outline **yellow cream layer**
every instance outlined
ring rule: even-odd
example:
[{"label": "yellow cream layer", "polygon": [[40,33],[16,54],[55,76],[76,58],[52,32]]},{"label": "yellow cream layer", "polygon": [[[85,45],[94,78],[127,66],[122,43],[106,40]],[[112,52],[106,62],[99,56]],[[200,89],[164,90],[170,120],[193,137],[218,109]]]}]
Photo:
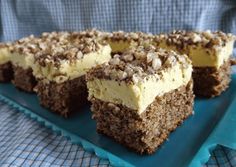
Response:
[{"label": "yellow cream layer", "polygon": [[[214,67],[218,68],[226,61],[227,61],[232,54],[233,50],[234,40],[227,42],[225,46],[220,48],[220,47],[215,50],[211,49],[204,48],[199,45],[195,46],[190,45],[180,53],[183,54],[187,54],[190,58],[194,67]],[[165,42],[161,42],[163,43],[160,43],[159,47],[169,50],[173,50],[179,52],[179,51],[176,47],[172,45],[168,46]]]},{"label": "yellow cream layer", "polygon": [[110,46],[111,48],[113,53],[122,52],[123,52],[128,48],[130,47],[130,42],[126,41],[118,41],[120,40],[116,41],[113,41],[107,40],[107,42]]},{"label": "yellow cream layer", "polygon": [[11,58],[10,59],[13,65],[18,66],[24,69],[27,69],[32,67],[31,63],[32,64],[33,55],[29,55],[17,53],[15,52],[11,53],[9,52]]},{"label": "yellow cream layer", "polygon": [[25,69],[29,68],[31,63],[32,55],[30,55],[20,54],[15,52],[11,53],[7,48],[2,48],[4,49],[0,49],[0,64],[6,63],[6,62],[10,61],[13,65],[23,67],[21,68]]},{"label": "yellow cream layer", "polygon": [[99,79],[95,78],[94,80],[87,82],[87,85],[89,93],[89,97],[94,97],[103,101],[110,102],[123,105],[129,108],[136,110],[140,115],[155,99],[155,98],[180,87],[180,86],[185,85],[190,81],[192,72],[192,67],[190,64],[188,68],[183,68],[178,62],[174,67],[168,70],[169,71],[162,72],[162,76],[160,79],[156,79],[160,76],[155,75],[151,75],[147,77],[142,81],[135,84],[128,84],[123,81],[119,82],[112,80]]},{"label": "yellow cream layer", "polygon": [[109,61],[111,57],[111,49],[109,45],[106,45],[96,52],[92,52],[84,55],[82,59],[78,59],[76,62],[71,64],[68,60],[64,60],[60,62],[60,66],[58,67],[49,63],[44,67],[40,65],[36,62],[36,64],[33,59],[31,65],[33,69],[33,75],[37,78],[42,78],[50,81],[54,81],[58,83],[64,82],[64,81],[72,79],[79,77],[83,75],[91,68],[99,64],[101,64]]},{"label": "yellow cream layer", "polygon": [[3,64],[8,62],[9,60],[10,62],[10,56],[11,56],[7,48],[0,48],[0,64]]}]

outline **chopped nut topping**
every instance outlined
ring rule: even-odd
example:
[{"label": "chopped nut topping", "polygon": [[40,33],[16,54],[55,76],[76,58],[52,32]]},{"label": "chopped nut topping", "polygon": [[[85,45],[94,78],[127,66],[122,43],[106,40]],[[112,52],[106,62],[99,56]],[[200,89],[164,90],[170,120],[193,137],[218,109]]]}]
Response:
[{"label": "chopped nut topping", "polygon": [[103,38],[106,40],[115,41],[126,41],[135,46],[138,45],[143,45],[150,44],[151,41],[153,37],[153,35],[149,33],[137,32],[130,32],[130,33],[122,31],[117,31],[115,32],[104,34]]},{"label": "chopped nut topping", "polygon": [[163,34],[155,36],[153,40],[158,44],[162,43],[160,42],[164,42],[168,45],[174,45],[181,53],[181,50],[188,48],[189,45],[194,45],[192,46],[200,45],[203,47],[210,49],[217,50],[217,48],[222,48],[220,47],[225,46],[226,42],[230,41],[231,40],[235,40],[236,38],[231,34],[226,34],[220,31],[210,32],[212,31],[208,30],[206,31],[201,32],[199,31],[193,31],[189,32],[185,31],[174,31],[168,34]]},{"label": "chopped nut topping", "polygon": [[158,79],[161,74],[160,71],[169,69],[176,65],[177,61],[183,68],[190,67],[191,63],[189,59],[186,55],[179,55],[173,51],[167,51],[163,49],[158,49],[154,47],[150,46],[151,47],[138,46],[140,47],[130,49],[120,55],[117,54],[106,64],[101,65],[94,68],[88,73],[88,79],[94,79],[94,76],[98,78],[103,78],[115,80],[120,81],[124,81],[128,83],[134,83],[142,82],[144,78],[149,77],[147,76],[156,74]]},{"label": "chopped nut topping", "polygon": [[88,54],[88,53],[96,51],[101,48],[101,44],[96,40],[95,36],[99,34],[99,32],[94,30],[89,31],[85,31],[76,33],[74,32],[58,32],[44,33],[39,37],[35,37],[32,35],[28,37],[23,38],[13,43],[12,47],[10,47],[10,52],[17,52],[26,55],[30,55],[34,56],[36,61],[37,61],[44,66],[49,63],[58,66],[62,62],[66,60],[72,63],[77,59],[82,59],[84,54]]}]

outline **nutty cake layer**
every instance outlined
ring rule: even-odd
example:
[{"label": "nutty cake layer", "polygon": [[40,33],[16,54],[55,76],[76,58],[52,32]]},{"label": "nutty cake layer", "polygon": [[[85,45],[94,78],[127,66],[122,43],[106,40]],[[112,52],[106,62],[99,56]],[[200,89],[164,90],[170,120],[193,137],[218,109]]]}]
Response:
[{"label": "nutty cake layer", "polygon": [[13,71],[12,66],[10,62],[6,62],[8,63],[0,64],[0,82],[10,82],[13,78]]},{"label": "nutty cake layer", "polygon": [[20,39],[14,42],[9,46],[8,51],[8,52],[12,66],[13,70],[13,77],[14,75],[12,82],[15,86],[21,90],[28,92],[34,92],[33,90],[37,83],[36,79],[35,78],[32,73],[32,67],[29,62],[33,58],[34,54],[40,50],[39,43],[40,39],[35,37],[32,34],[31,36]]},{"label": "nutty cake layer", "polygon": [[32,73],[32,69],[31,68],[25,69],[21,68],[23,67],[15,66],[13,64],[13,78],[12,83],[13,83],[15,87],[19,88],[21,90],[28,92],[34,92],[34,87],[36,86],[37,82],[35,78]]},{"label": "nutty cake layer", "polygon": [[193,70],[194,90],[194,92],[197,96],[210,97],[218,96],[219,95],[228,88],[231,78],[231,65],[230,61],[228,61],[224,63],[219,69],[214,67],[195,67]]},{"label": "nutty cake layer", "polygon": [[10,55],[8,53],[8,49],[11,44],[12,43],[0,43],[0,82],[8,82],[12,80],[13,76],[13,72],[11,63],[10,59]]},{"label": "nutty cake layer", "polygon": [[47,83],[40,80],[36,88],[39,99],[41,105],[51,110],[52,111],[57,113],[65,117],[67,117],[75,112],[78,112],[80,107],[87,103],[87,89],[84,76],[75,79],[66,81],[67,82],[59,83],[51,82]]},{"label": "nutty cake layer", "polygon": [[150,154],[154,152],[168,137],[169,133],[176,129],[186,118],[192,114],[193,105],[194,97],[192,89],[192,82],[190,81],[187,86],[181,86],[181,87],[156,98],[146,109],[142,114],[138,114],[138,112],[123,105],[104,101],[93,97],[90,99],[92,103],[91,109],[93,113],[93,119],[95,119],[97,124],[97,131],[113,138],[117,141],[132,149],[141,154]]}]

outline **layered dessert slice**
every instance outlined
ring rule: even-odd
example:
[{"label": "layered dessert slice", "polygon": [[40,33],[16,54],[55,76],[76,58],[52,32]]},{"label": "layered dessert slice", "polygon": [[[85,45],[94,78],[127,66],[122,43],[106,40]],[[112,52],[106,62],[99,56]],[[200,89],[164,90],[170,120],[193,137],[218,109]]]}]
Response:
[{"label": "layered dessert slice", "polygon": [[111,50],[110,46],[106,44],[102,44],[96,41],[95,39],[86,37],[81,37],[78,35],[73,34],[64,40],[61,40],[54,43],[49,42],[47,48],[49,49],[37,53],[32,61],[33,67],[33,75],[37,78],[38,82],[36,89],[40,102],[44,107],[48,108],[52,111],[60,114],[66,118],[70,113],[81,110],[78,108],[82,106],[87,102],[87,91],[85,79],[85,75],[86,71],[95,66],[106,62],[110,60],[111,56],[110,54]]},{"label": "layered dessert slice", "polygon": [[19,88],[21,90],[28,92],[33,92],[33,90],[37,83],[35,78],[32,73],[32,69],[31,65],[30,60],[34,55],[34,54],[40,50],[38,43],[39,39],[32,35],[27,37],[26,37],[16,41],[9,47],[9,54],[11,58],[10,60],[12,64],[13,72],[14,74],[12,82],[13,83],[15,87]]},{"label": "layered dessert slice", "polygon": [[0,82],[8,82],[12,80],[13,78],[13,72],[11,63],[10,58],[11,58],[9,52],[9,46],[12,44],[8,43],[0,43]]},{"label": "layered dessert slice", "polygon": [[87,84],[89,95],[88,99],[92,104],[91,108],[92,116],[96,121],[97,127],[97,131],[110,137],[141,154],[147,153],[150,154],[167,139],[170,132],[174,130],[189,116],[193,113],[193,103],[194,97],[192,89],[192,82],[191,78],[192,72],[192,66],[188,57],[184,55],[179,55],[172,51],[166,51],[162,49],[156,49],[152,47],[145,48],[141,46],[135,49],[131,49],[121,55],[116,54],[109,62],[91,69],[86,76]]},{"label": "layered dessert slice", "polygon": [[32,72],[32,65],[34,64],[31,59],[34,59],[34,55],[36,55],[36,53],[41,52],[45,50],[48,50],[48,47],[49,43],[56,43],[62,40],[66,40],[69,36],[70,34],[66,32],[53,32],[49,33],[43,33],[40,37],[36,37],[32,35],[29,36],[21,39],[14,42],[8,47],[7,54],[9,55],[13,70],[13,78],[12,82],[15,86],[21,90],[28,92],[34,92],[34,89],[37,83],[37,81]]},{"label": "layered dessert slice", "polygon": [[159,47],[164,48],[168,50],[173,50],[183,54],[183,53],[188,55],[192,61],[193,67],[194,93],[199,96],[209,97],[213,97],[221,94],[228,86],[230,81],[231,67],[232,64],[231,57],[233,51],[233,47],[235,39],[233,35],[224,33],[219,31],[215,32],[208,31],[202,32],[173,31],[172,33],[168,34],[162,34],[155,37],[155,41]]}]

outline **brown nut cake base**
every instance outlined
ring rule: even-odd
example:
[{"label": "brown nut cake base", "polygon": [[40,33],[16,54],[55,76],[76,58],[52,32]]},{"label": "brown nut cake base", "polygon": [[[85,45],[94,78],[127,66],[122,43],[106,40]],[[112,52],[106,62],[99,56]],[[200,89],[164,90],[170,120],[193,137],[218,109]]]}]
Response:
[{"label": "brown nut cake base", "polygon": [[205,68],[195,67],[193,69],[194,91],[195,95],[205,97],[212,97],[220,95],[220,94],[228,88],[231,78],[231,65],[230,61],[227,61],[218,69],[214,67],[203,67]]},{"label": "brown nut cake base", "polygon": [[21,90],[28,92],[34,92],[34,90],[33,90],[37,83],[36,79],[35,78],[32,73],[32,69],[31,68],[25,69],[21,68],[23,67],[15,66],[13,65],[14,76],[12,82],[15,86]]},{"label": "brown nut cake base", "polygon": [[46,83],[42,81],[39,81],[37,87],[37,92],[40,102],[41,105],[49,109],[54,112],[58,113],[63,116],[66,117],[70,114],[79,110],[79,106],[80,107],[87,103],[87,89],[84,76],[78,78],[61,83],[49,82],[51,83]]},{"label": "brown nut cake base", "polygon": [[10,62],[6,62],[8,63],[1,64],[0,67],[0,82],[10,82],[13,78],[13,73],[12,66]]},{"label": "brown nut cake base", "polygon": [[183,121],[185,119],[193,113],[193,107],[194,97],[192,89],[192,82],[191,80],[187,86],[183,86],[171,92],[167,93],[162,96],[156,98],[154,102],[140,115],[134,110],[126,107],[122,105],[102,101],[93,97],[91,99],[92,105],[93,119],[95,119],[97,123],[97,131],[101,133],[111,137],[117,141],[141,154],[150,154],[154,152],[168,137],[171,131],[175,130]]}]

